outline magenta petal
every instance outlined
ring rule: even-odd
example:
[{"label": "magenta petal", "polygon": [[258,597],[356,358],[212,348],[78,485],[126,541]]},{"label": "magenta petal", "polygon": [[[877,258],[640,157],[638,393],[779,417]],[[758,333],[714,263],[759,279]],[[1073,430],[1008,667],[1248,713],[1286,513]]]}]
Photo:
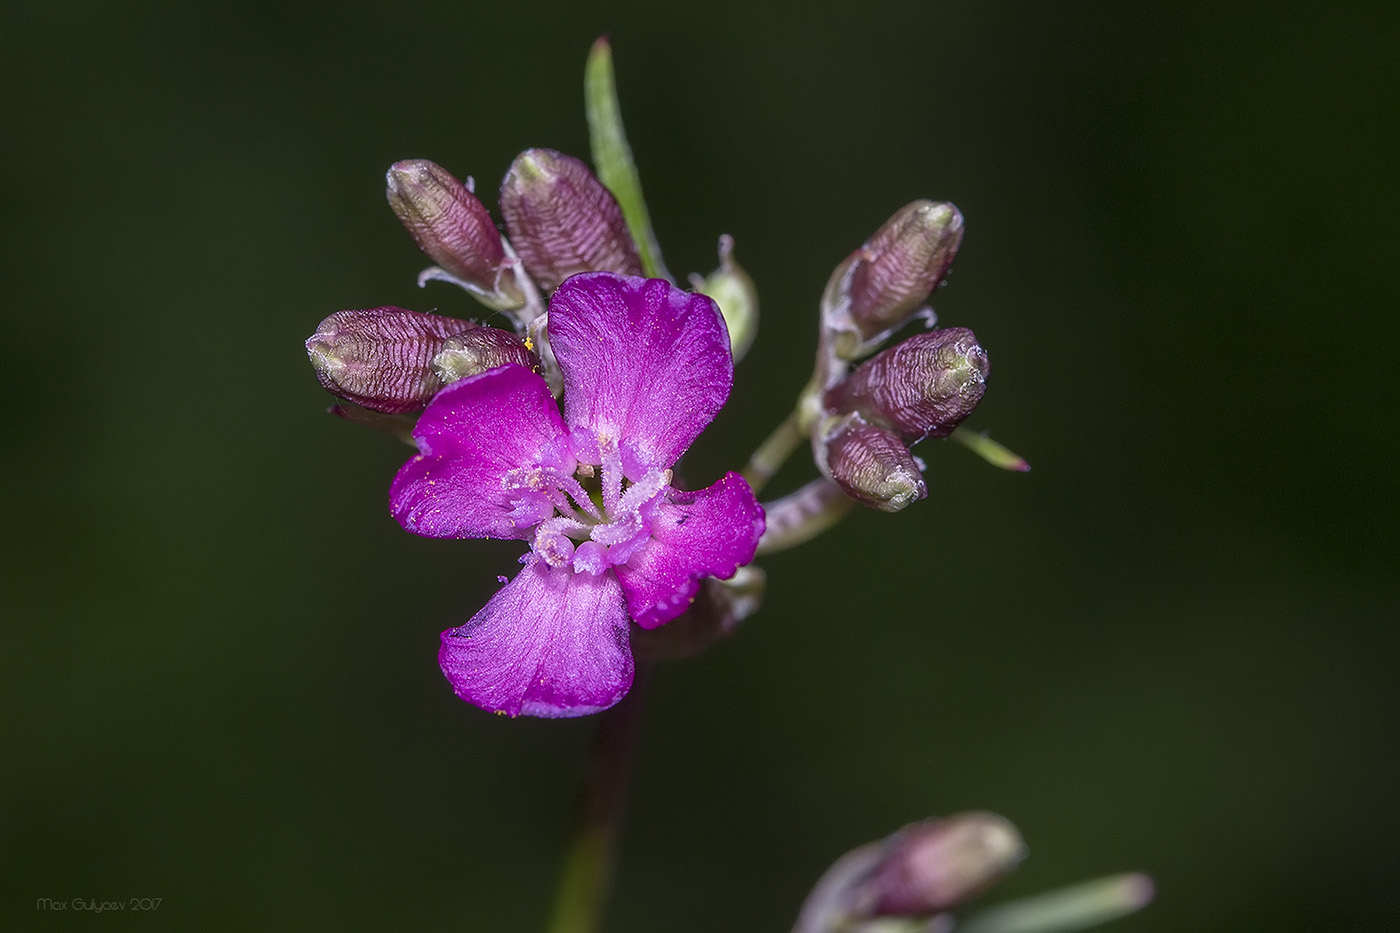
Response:
[{"label": "magenta petal", "polygon": [[442,633],[439,662],[457,696],[486,710],[515,716],[566,717],[587,715],[611,707],[624,696],[632,684],[634,670],[621,586],[613,574],[576,574],[566,568],[553,569],[540,560],[525,567],[466,624]]},{"label": "magenta petal", "polygon": [[389,490],[391,511],[407,531],[431,537],[527,538],[531,529],[511,522],[512,498],[520,495],[507,490],[504,480],[507,471],[539,465],[544,447],[565,433],[561,418],[544,379],[523,367],[510,364],[452,384],[438,393],[420,418],[413,432],[421,452],[400,469]]},{"label": "magenta petal", "polygon": [[653,524],[651,540],[626,564],[613,568],[621,580],[631,618],[644,628],[653,628],[671,620],[686,609],[696,593],[699,579],[709,576],[727,578],[752,559],[765,526],[764,513],[747,483],[737,473],[730,473],[711,487],[697,492],[671,492],[668,501],[660,505]]},{"label": "magenta petal", "polygon": [[550,301],[548,327],[551,344],[565,379],[565,413],[567,424],[635,442],[643,460],[650,466],[670,467],[721,409],[731,389],[733,370],[727,331],[714,302],[702,295],[684,292],[664,281],[596,272],[574,275],[561,285]]}]

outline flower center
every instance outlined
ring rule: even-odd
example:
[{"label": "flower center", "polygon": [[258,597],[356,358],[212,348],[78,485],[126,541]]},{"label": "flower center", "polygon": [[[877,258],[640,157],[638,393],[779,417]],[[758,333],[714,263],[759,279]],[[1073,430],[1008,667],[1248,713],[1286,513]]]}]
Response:
[{"label": "flower center", "polygon": [[534,527],[533,553],[552,567],[572,566],[575,571],[598,575],[610,567],[626,563],[650,538],[653,519],[672,477],[672,471],[643,464],[631,450],[620,447],[615,437],[578,430],[562,439],[562,450],[548,452],[539,466],[510,470],[505,478],[513,509],[511,517],[517,526]]}]

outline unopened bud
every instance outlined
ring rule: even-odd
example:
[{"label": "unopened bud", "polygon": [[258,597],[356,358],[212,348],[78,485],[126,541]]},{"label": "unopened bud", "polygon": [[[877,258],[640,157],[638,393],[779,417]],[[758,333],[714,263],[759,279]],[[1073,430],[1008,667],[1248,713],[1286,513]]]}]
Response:
[{"label": "unopened bud", "polygon": [[379,413],[396,414],[420,410],[444,384],[430,364],[448,338],[479,327],[470,322],[392,307],[340,311],[325,318],[305,345],[321,386],[333,394]]},{"label": "unopened bud", "polygon": [[856,418],[836,430],[835,434],[825,442],[825,449],[818,456],[819,463],[824,460],[824,470],[846,494],[865,505],[887,512],[896,512],[927,496],[927,488],[917,462],[903,442],[890,431],[864,422]]},{"label": "unopened bud", "polygon": [[985,381],[989,371],[988,357],[971,330],[964,328],[947,328],[920,333],[869,359],[826,394],[825,405],[835,412],[858,412],[869,421],[887,425],[909,443],[928,437],[944,438],[975,409],[985,393]]},{"label": "unopened bud", "polygon": [[917,916],[947,910],[968,900],[1011,872],[1027,853],[1018,831],[1007,819],[993,813],[974,812],[910,825],[887,840],[885,854],[867,883],[872,889],[875,915]]},{"label": "unopened bud", "polygon": [[858,355],[857,347],[905,323],[926,301],[945,276],[954,259],[963,235],[963,219],[952,203],[921,200],[909,204],[896,213],[834,271],[823,300],[825,325],[835,333],[838,352],[847,359]]},{"label": "unopened bud", "polygon": [[425,254],[454,279],[471,290],[492,307],[506,309],[518,308],[525,301],[506,259],[501,237],[485,207],[466,186],[445,169],[429,160],[407,160],[395,163],[386,174],[386,198],[397,216]]},{"label": "unopened bud", "polygon": [[443,343],[441,351],[432,358],[431,367],[443,383],[450,383],[506,364],[516,364],[537,371],[541,363],[525,340],[513,333],[494,327],[484,326],[450,337]]},{"label": "unopened bud", "polygon": [[754,282],[748,274],[733,258],[734,241],[730,235],[724,235],[719,238],[719,268],[705,278],[693,274],[690,279],[692,286],[715,301],[725,321],[729,334],[733,359],[737,362],[746,354],[756,335],[758,323],[758,297]]},{"label": "unopened bud", "polygon": [[[951,917],[942,913],[962,904],[1011,871],[1027,854],[1016,828],[998,814],[975,812],[912,824],[886,838],[851,850],[836,861],[817,883],[803,905],[794,933],[831,933],[850,930],[947,930],[953,926]],[[1051,925],[1009,924],[995,928],[1007,930],[1051,930]],[[900,923],[892,918],[920,918],[918,925]],[[1055,929],[1080,929],[1066,925]],[[932,922],[921,921],[933,914]]]},{"label": "unopened bud", "polygon": [[518,154],[502,184],[500,205],[512,244],[526,269],[545,292],[552,292],[563,280],[576,273],[588,271],[607,271],[636,276],[642,273],[641,263],[616,199],[581,160],[552,150],[537,147]]}]

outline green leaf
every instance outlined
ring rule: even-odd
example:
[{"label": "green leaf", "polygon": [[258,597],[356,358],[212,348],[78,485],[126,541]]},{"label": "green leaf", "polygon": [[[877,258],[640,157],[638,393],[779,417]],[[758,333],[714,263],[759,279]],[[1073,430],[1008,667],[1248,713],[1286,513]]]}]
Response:
[{"label": "green leaf", "polygon": [[594,167],[598,177],[616,198],[620,206],[630,234],[637,246],[645,274],[674,281],[664,265],[642,192],[640,179],[624,129],[616,90],[610,45],[606,37],[600,37],[590,50],[585,71],[585,104]]},{"label": "green leaf", "polygon": [[990,464],[999,468],[1011,471],[1028,472],[1031,468],[1027,461],[1012,451],[983,434],[971,431],[961,426],[952,431],[951,437],[964,445]]},{"label": "green leaf", "polygon": [[996,906],[971,916],[957,926],[958,933],[1065,933],[1087,929],[1136,912],[1151,901],[1154,891],[1152,881],[1138,872],[1102,878]]}]

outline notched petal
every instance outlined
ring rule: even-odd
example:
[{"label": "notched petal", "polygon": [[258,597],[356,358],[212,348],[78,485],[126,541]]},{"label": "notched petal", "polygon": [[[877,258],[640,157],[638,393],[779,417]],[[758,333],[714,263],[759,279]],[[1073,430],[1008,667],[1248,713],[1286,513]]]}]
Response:
[{"label": "notched petal", "polygon": [[452,384],[437,395],[420,418],[413,433],[421,451],[401,469],[390,487],[391,512],[407,531],[431,537],[464,538],[529,538],[533,528],[516,523],[522,496],[505,480],[512,470],[539,466],[550,456],[565,428],[544,379],[521,366],[507,365]]},{"label": "notched petal", "polygon": [[725,323],[713,301],[706,296],[680,291],[665,280],[587,272],[564,281],[550,301],[549,339],[565,379],[565,418],[571,427],[580,427],[634,444],[637,455],[647,467],[669,467],[689,446],[725,403],[733,381],[733,366]]},{"label": "notched petal", "polygon": [[573,717],[596,713],[617,703],[630,688],[634,673],[627,618],[621,586],[613,574],[589,575],[535,561],[523,568],[513,581],[500,590],[470,622],[442,634],[439,662],[457,697],[487,710],[512,716]]},{"label": "notched petal", "polygon": [[651,540],[626,563],[615,568],[626,596],[632,618],[645,629],[666,623],[685,610],[697,592],[700,580],[705,577],[727,578],[752,560],[765,526],[764,513],[746,482],[736,473],[730,473],[709,488],[695,492],[672,492],[668,500],[660,505],[653,522]]}]

